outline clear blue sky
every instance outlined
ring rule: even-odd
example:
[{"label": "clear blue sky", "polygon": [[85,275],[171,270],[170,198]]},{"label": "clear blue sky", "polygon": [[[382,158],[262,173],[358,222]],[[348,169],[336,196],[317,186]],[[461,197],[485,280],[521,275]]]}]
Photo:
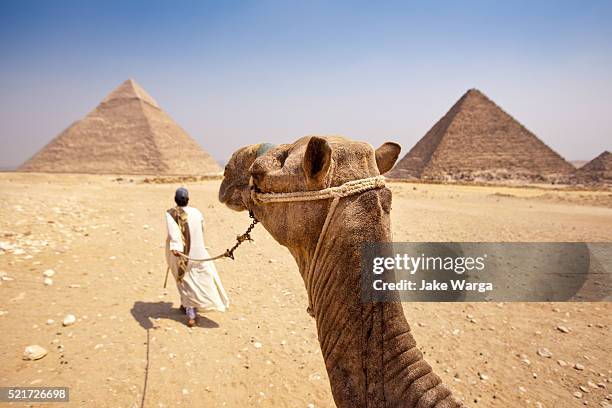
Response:
[{"label": "clear blue sky", "polygon": [[407,2],[247,1],[242,2],[164,1],[1,1],[0,11],[0,166],[19,165],[70,124],[90,112],[104,96],[130,76],[138,81],[182,127],[219,161],[224,161],[239,146],[262,141],[289,142],[305,134],[341,134],[377,145],[386,140],[399,141],[406,153],[469,87],[480,89],[567,159],[589,159],[612,146],[612,1]]}]

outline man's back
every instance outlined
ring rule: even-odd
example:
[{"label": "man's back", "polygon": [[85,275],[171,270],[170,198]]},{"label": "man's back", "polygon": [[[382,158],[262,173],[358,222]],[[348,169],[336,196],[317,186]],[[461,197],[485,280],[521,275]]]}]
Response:
[{"label": "man's back", "polygon": [[188,221],[192,242],[191,247],[190,256],[194,258],[203,258],[207,255],[205,247],[203,232],[204,224],[203,214],[195,207],[186,206],[185,209],[188,215]]},{"label": "man's back", "polygon": [[[189,227],[190,241],[190,247],[188,255],[192,258],[196,258],[200,259],[208,256],[207,252],[205,248],[203,233],[203,228],[204,222],[202,213],[197,208],[189,206],[180,207],[187,215],[187,222]],[[168,223],[168,230],[171,240],[174,240],[178,232],[180,237],[180,230],[176,222],[169,213],[166,213]],[[183,248],[181,252],[185,252],[187,249]]]}]

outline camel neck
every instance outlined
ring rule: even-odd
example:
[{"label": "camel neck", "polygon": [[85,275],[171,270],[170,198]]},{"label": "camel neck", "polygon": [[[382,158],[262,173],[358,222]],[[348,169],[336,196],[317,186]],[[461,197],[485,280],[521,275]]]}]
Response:
[{"label": "camel neck", "polygon": [[[342,199],[336,209],[320,247],[312,277],[305,284],[316,321],[318,336],[336,404],[340,407],[369,406],[381,406],[388,407],[405,406],[406,398],[415,398],[415,404],[423,394],[441,382],[422,358],[399,303],[361,303],[361,250],[364,243],[371,242],[388,242],[392,240],[389,215],[391,196],[389,189],[381,189]],[[313,241],[307,249],[290,249],[297,262],[303,277],[307,274],[310,260],[314,253],[317,241]],[[430,376],[423,391],[414,385],[423,376]],[[416,387],[417,394],[406,395]],[[449,394],[441,393],[444,398]]]},{"label": "camel neck", "polygon": [[[373,314],[372,304],[362,304],[360,298],[360,270],[362,245],[367,242],[389,242],[391,237],[388,208],[390,204],[390,192],[385,189],[344,198],[338,204],[319,249],[316,266],[310,279],[306,279],[309,267],[317,243],[314,239],[306,248],[291,251],[296,259],[305,283],[310,304],[316,320],[318,336],[335,400],[338,406],[368,406],[372,402],[385,400],[381,371],[376,375],[369,365],[373,360],[372,351],[380,354],[379,339],[373,342],[371,326],[377,325],[376,333],[380,338],[382,322],[378,313]],[[371,406],[385,406],[380,404]]]}]

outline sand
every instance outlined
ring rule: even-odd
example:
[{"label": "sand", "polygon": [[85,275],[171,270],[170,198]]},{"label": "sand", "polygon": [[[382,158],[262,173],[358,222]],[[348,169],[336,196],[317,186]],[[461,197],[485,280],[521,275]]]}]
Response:
[{"label": "sand", "polygon": [[[206,407],[235,406],[323,407],[334,406],[316,336],[314,321],[306,314],[306,296],[300,276],[288,251],[276,243],[260,225],[253,233],[254,241],[238,249],[236,261],[222,260],[216,264],[232,302],[229,312],[205,314],[198,327],[189,330],[177,308],[178,295],[172,281],[166,291],[162,288],[165,270],[163,213],[170,205],[176,184],[145,184],[129,177],[62,175],[4,173],[0,175],[0,240],[7,250],[0,250],[0,268],[5,274],[0,286],[0,386],[70,386],[70,403],[53,406],[140,407],[143,403],[147,407]],[[612,311],[611,303],[574,303],[432,304],[421,303],[403,305],[420,348],[447,384],[471,406],[506,407],[601,406],[612,391],[611,341]],[[392,219],[395,241],[612,241],[612,192],[570,192],[538,189],[391,183],[394,196]],[[225,250],[250,222],[246,213],[234,213],[217,202],[218,179],[188,184],[194,205],[202,210],[207,221],[206,240],[212,254]],[[35,343],[50,351],[37,361],[22,361],[23,349]],[[43,285],[43,271],[53,268],[52,286]],[[62,321],[68,313],[76,316],[75,324],[63,328]],[[538,355],[545,348],[553,355],[549,358]]]}]

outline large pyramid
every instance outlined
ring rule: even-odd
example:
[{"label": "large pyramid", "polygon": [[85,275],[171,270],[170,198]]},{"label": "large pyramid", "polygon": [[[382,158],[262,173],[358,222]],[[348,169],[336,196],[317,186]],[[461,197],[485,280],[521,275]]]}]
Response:
[{"label": "large pyramid", "polygon": [[512,180],[537,181],[564,181],[574,171],[574,167],[540,140],[532,133],[478,90],[472,89],[465,93],[386,176],[405,179],[487,181]]},{"label": "large pyramid", "polygon": [[120,174],[198,175],[221,172],[220,167],[211,156],[207,153],[179,126],[162,110],[153,98],[132,79],[128,79],[110,94],[90,113],[83,119],[72,124],[17,170],[21,171]]},{"label": "large pyramid", "polygon": [[605,151],[604,152],[577,170],[576,174],[577,178],[580,182],[612,185],[612,153]]}]

